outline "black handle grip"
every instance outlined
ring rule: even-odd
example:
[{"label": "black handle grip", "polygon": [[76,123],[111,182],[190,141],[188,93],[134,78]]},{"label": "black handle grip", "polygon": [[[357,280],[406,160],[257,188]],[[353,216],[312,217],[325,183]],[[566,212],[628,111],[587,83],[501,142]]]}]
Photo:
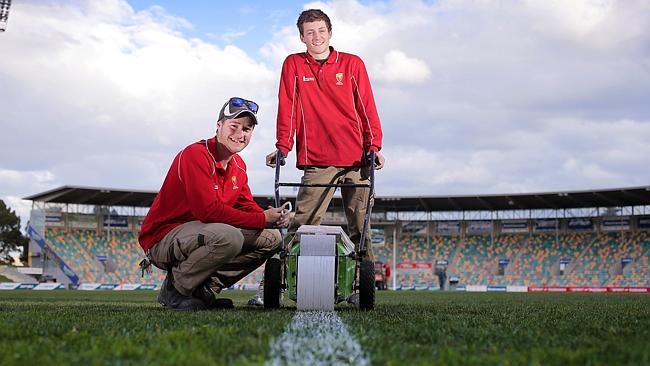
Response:
[{"label": "black handle grip", "polygon": [[284,153],[282,151],[278,150],[277,149],[276,156],[276,164],[279,162],[280,165],[283,166],[286,164],[286,157]]},{"label": "black handle grip", "polygon": [[375,151],[371,151],[366,155],[367,159],[367,165],[370,166],[371,170],[374,170],[376,165],[376,155]]}]

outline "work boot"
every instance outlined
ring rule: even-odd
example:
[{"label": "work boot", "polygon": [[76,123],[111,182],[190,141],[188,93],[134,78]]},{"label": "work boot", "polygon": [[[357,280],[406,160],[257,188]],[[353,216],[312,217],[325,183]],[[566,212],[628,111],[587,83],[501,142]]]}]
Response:
[{"label": "work boot", "polygon": [[[247,305],[252,306],[260,306],[260,307],[264,306],[264,282],[262,279],[259,286],[257,291],[253,296],[248,299]],[[280,292],[280,303],[282,303],[284,295],[284,291],[283,288]]]},{"label": "work boot", "polygon": [[201,299],[190,296],[184,296],[177,290],[173,284],[173,276],[171,271],[168,271],[167,276],[161,286],[161,290],[157,298],[159,303],[174,311],[195,311],[206,310],[209,308]]},{"label": "work boot", "polygon": [[208,286],[204,284],[196,289],[193,293],[193,297],[199,299],[204,302],[209,309],[229,309],[234,308],[233,300],[226,298],[216,298],[214,293]]},{"label": "work boot", "polygon": [[173,276],[172,277],[171,271],[168,271],[167,274],[166,278],[162,282],[160,291],[157,297],[157,301],[163,306],[167,306],[167,299],[169,296],[169,290],[170,292],[169,286],[171,286],[171,280]]},{"label": "work boot", "polygon": [[256,306],[264,306],[264,286],[263,281],[262,279],[259,286],[257,291],[253,296],[248,299],[247,305]]}]

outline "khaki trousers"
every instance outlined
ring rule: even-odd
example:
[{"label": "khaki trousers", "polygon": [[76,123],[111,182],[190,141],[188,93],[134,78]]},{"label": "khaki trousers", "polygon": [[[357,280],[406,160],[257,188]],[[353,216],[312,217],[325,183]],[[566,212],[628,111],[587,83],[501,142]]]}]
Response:
[{"label": "khaki trousers", "polygon": [[[294,233],[301,225],[320,225],[335,192],[335,188],[300,187],[296,200],[296,211],[289,230]],[[305,167],[301,181],[305,184],[315,184],[368,183],[369,179],[364,168],[360,167]],[[344,210],[348,226],[348,234],[353,243],[359,245],[365,215],[369,188],[341,188]],[[365,240],[369,258],[372,258],[371,247],[370,226],[369,222],[366,232]]]},{"label": "khaki trousers", "polygon": [[152,263],[162,269],[172,269],[176,289],[185,296],[190,296],[195,289],[206,283],[217,292],[234,284],[260,266],[278,250],[281,239],[281,235],[278,230],[245,230],[221,223],[203,223],[199,221],[191,221],[176,227],[150,249],[149,253]]}]

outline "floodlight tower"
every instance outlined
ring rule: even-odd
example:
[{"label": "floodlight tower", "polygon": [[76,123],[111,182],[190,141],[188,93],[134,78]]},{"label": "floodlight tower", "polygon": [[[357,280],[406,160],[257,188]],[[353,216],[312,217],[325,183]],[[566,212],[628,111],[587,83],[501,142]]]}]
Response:
[{"label": "floodlight tower", "polygon": [[9,11],[11,4],[11,0],[0,0],[0,32],[4,32],[6,29],[7,24],[9,15]]}]

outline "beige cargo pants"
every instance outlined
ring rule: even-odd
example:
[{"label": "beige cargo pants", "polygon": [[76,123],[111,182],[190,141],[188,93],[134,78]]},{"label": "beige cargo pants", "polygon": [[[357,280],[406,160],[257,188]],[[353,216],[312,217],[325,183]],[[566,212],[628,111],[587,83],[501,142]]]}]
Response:
[{"label": "beige cargo pants", "polygon": [[234,284],[260,266],[278,250],[281,239],[281,235],[278,230],[246,230],[237,228],[227,224],[217,223],[203,223],[199,221],[191,221],[176,227],[150,249],[149,256],[154,265],[163,269],[171,268],[174,278],[174,284],[176,288],[182,295],[190,296],[195,289],[207,282],[210,287],[217,292]]},{"label": "beige cargo pants", "polygon": [[[320,225],[335,192],[335,188],[300,187],[296,200],[296,209],[295,214],[288,232],[294,232],[302,225]],[[349,183],[360,184],[369,182],[368,176],[363,167],[305,167],[301,181],[305,184],[334,184]],[[365,215],[369,188],[342,188],[341,191],[348,228],[348,234],[353,243],[359,245]],[[370,229],[370,222],[366,231],[366,247],[368,251],[368,257],[372,259]]]}]

